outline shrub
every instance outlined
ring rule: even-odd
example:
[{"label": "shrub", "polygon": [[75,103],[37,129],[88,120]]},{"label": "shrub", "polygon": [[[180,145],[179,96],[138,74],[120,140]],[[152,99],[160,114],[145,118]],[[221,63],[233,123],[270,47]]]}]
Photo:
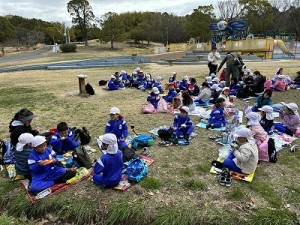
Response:
[{"label": "shrub", "polygon": [[61,51],[64,52],[76,52],[77,47],[76,44],[72,43],[67,43],[65,44],[61,44],[60,47]]}]

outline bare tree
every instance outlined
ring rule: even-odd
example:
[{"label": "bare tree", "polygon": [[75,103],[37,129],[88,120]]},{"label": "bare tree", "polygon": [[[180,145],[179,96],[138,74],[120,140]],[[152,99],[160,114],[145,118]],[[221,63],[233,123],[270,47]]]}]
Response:
[{"label": "bare tree", "polygon": [[236,0],[228,0],[224,1],[221,1],[217,2],[217,14],[219,17],[219,18],[227,21],[231,21],[239,17],[239,16],[241,12],[241,8],[239,2]]},{"label": "bare tree", "polygon": [[270,3],[272,7],[276,8],[278,11],[283,12],[287,11],[291,6],[293,1],[291,0],[269,0],[269,4]]}]

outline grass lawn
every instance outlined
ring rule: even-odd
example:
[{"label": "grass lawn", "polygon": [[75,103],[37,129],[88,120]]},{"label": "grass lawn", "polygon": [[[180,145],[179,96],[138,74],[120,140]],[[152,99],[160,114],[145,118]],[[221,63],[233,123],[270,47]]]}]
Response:
[{"label": "grass lawn", "polygon": [[[210,162],[217,158],[220,146],[208,140],[208,136],[217,133],[196,127],[197,138],[192,140],[189,146],[158,147],[158,141],[149,149],[155,161],[147,178],[124,193],[97,187],[87,180],[71,187],[64,191],[33,206],[29,202],[19,182],[9,181],[2,172],[0,178],[0,224],[14,224],[49,222],[44,224],[157,224],[175,225],[202,224],[300,224],[300,169],[299,165],[300,151],[293,153],[286,149],[279,152],[277,164],[258,164],[253,182],[249,183],[234,180],[231,187],[223,187],[218,184],[216,176],[209,173]],[[38,117],[32,121],[33,128],[43,131],[56,126],[58,122],[65,121],[71,126],[88,127],[93,139],[91,146],[96,147],[96,137],[103,134],[106,122],[110,118],[107,114],[112,105],[119,107],[128,125],[134,125],[140,134],[160,125],[171,125],[175,116],[167,114],[145,115],[140,113],[141,106],[146,102],[147,93],[133,89],[129,89],[112,92],[103,91],[96,83],[101,79],[108,79],[111,74],[122,69],[131,73],[133,66],[127,66],[84,70],[40,71],[30,71],[0,74],[0,138],[9,139],[8,125],[15,112],[24,107],[30,108]],[[180,80],[185,75],[196,78],[200,85],[209,71],[206,65],[176,65],[170,66],[151,64],[140,65],[142,71],[149,72],[155,77],[160,74],[166,80],[173,71],[177,71]],[[258,70],[270,78],[278,67],[284,67],[284,73],[293,76],[299,69],[300,62],[292,60],[247,62],[247,67],[253,71]],[[82,73],[88,75],[87,81],[94,87],[96,95],[85,98],[78,97],[78,81],[76,75]],[[300,90],[292,90],[282,93],[274,93],[272,102],[296,102],[300,107]],[[236,99],[236,104],[241,109],[244,102]],[[199,123],[199,118],[192,116],[193,124]],[[98,158],[99,152],[92,157]]]}]

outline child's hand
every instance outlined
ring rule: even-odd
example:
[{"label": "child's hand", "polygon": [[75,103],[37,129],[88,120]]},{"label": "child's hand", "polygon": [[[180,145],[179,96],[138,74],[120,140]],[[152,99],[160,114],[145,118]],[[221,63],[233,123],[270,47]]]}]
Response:
[{"label": "child's hand", "polygon": [[63,136],[62,135],[61,140],[65,140],[66,138],[67,137]]},{"label": "child's hand", "polygon": [[181,126],[182,128],[186,128],[188,126],[186,124],[182,124]]}]

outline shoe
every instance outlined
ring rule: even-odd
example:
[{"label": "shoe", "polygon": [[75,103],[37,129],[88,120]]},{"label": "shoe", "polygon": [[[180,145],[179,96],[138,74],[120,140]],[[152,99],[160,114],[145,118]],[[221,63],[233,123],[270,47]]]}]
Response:
[{"label": "shoe", "polygon": [[208,138],[211,140],[215,140],[219,137],[215,136],[209,136]]},{"label": "shoe", "polygon": [[298,146],[296,145],[294,145],[290,148],[291,152],[296,152],[294,151],[298,150]]},{"label": "shoe", "polygon": [[226,177],[225,180],[225,185],[227,186],[231,186],[232,182],[232,178],[229,176],[230,177]]},{"label": "shoe", "polygon": [[221,174],[220,174],[218,179],[219,183],[221,186],[225,186],[226,184],[226,178]]},{"label": "shoe", "polygon": [[224,171],[224,167],[222,163],[216,160],[215,160],[211,162],[211,164],[215,169],[215,171],[219,174],[223,173]]}]

